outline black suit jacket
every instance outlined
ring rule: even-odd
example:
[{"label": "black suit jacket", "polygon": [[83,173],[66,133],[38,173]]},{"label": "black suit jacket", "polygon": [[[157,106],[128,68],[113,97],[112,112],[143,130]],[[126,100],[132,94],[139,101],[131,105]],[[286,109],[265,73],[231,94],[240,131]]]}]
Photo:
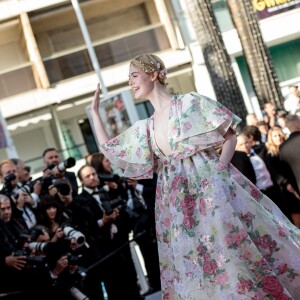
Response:
[{"label": "black suit jacket", "polygon": [[300,130],[299,132],[295,132],[291,133],[288,139],[280,146],[279,151],[280,159],[285,162],[288,163],[293,172],[295,177],[297,181],[298,188],[300,191]]},{"label": "black suit jacket", "polygon": [[231,161],[232,164],[245,176],[254,184],[256,184],[256,177],[255,172],[253,168],[252,164],[249,158],[245,152],[239,151],[235,151]]},{"label": "black suit jacket", "polygon": [[[111,236],[111,223],[107,223],[100,227],[98,223],[98,220],[102,219],[104,214],[97,201],[93,196],[83,189],[82,192],[73,200],[79,203],[79,205],[83,206],[85,210],[89,210],[90,217],[89,220],[89,224],[87,224],[87,230],[89,235],[93,240],[94,245],[98,248],[98,250],[103,257],[112,251],[117,247],[116,244],[118,239],[118,235],[120,235],[121,231],[118,225],[118,222],[115,222],[118,228],[118,232],[112,241]],[[108,193],[99,193],[101,201],[107,201],[110,199]]]}]

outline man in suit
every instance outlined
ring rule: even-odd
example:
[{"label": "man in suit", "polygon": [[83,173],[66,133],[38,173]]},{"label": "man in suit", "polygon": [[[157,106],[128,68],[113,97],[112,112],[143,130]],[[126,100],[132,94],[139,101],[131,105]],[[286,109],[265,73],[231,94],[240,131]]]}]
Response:
[{"label": "man in suit", "polygon": [[99,270],[102,272],[104,284],[110,300],[128,299],[137,300],[142,299],[139,292],[139,288],[137,284],[137,277],[134,265],[132,259],[128,259],[127,250],[128,244],[122,244],[124,240],[124,235],[128,234],[128,222],[122,222],[123,218],[124,212],[113,206],[109,210],[107,204],[111,200],[109,193],[99,188],[100,182],[97,174],[94,168],[88,165],[84,165],[78,171],[78,177],[82,184],[82,192],[74,199],[83,206],[91,211],[92,215],[89,226],[90,235],[95,237],[94,241],[100,252],[103,260],[99,265]]},{"label": "man in suit", "polygon": [[[46,149],[45,149],[42,156],[43,156],[43,160],[46,168],[43,170],[43,174],[42,178],[44,179],[43,182],[45,182],[45,179],[53,178],[54,179],[65,179],[69,181],[72,187],[72,193],[74,198],[78,193],[78,186],[76,176],[74,172],[70,172],[65,169],[66,170],[61,170],[56,167],[61,164],[60,156],[59,155],[58,151],[54,148],[48,148]],[[54,187],[51,191],[48,192],[52,195],[56,195],[57,191]],[[71,159],[73,158],[68,158]],[[47,187],[49,186],[48,184]]]},{"label": "man in suit", "polygon": [[280,159],[288,163],[292,170],[297,181],[298,188],[300,191],[300,117],[296,115],[292,115],[287,117],[286,122],[286,126],[289,130],[291,132],[288,139],[281,144],[279,150]]},{"label": "man in suit", "polygon": [[255,172],[249,157],[248,156],[244,151],[238,151],[242,145],[240,144],[238,145],[237,143],[237,147],[231,160],[231,163],[245,176],[254,184],[256,184],[256,177]]}]

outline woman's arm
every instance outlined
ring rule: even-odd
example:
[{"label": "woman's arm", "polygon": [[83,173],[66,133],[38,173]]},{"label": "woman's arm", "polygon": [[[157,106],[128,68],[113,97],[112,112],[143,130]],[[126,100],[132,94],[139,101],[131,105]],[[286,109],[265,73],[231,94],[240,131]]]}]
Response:
[{"label": "woman's arm", "polygon": [[106,142],[110,139],[103,125],[99,112],[100,94],[101,94],[100,83],[97,84],[97,89],[95,93],[94,98],[91,105],[91,113],[94,126],[95,132],[98,142],[99,146],[100,145]]},{"label": "woman's arm", "polygon": [[225,136],[224,135],[225,141],[222,147],[222,151],[220,156],[219,161],[226,165],[228,165],[230,162],[233,156],[235,149],[237,141],[237,138],[234,132],[230,129],[229,129]]}]

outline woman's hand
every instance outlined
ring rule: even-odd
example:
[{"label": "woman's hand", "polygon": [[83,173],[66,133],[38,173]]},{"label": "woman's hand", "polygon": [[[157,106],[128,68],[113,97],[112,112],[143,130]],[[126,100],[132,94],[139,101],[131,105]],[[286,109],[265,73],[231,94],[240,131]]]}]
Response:
[{"label": "woman's hand", "polygon": [[92,111],[93,112],[97,114],[99,113],[100,96],[101,92],[100,83],[97,84],[96,92],[95,92],[93,100],[91,105]]},{"label": "woman's hand", "polygon": [[100,83],[98,83],[97,86],[96,93],[95,91],[94,97],[91,104],[91,114],[97,140],[99,145],[108,141],[109,137],[102,123],[101,117],[99,112],[100,104],[100,96],[101,92]]}]

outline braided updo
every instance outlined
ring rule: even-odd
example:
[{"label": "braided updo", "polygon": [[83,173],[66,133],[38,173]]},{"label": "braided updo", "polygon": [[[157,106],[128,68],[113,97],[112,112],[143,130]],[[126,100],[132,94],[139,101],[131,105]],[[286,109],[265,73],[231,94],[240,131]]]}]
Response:
[{"label": "braided updo", "polygon": [[167,71],[163,62],[159,57],[153,54],[143,54],[136,57],[131,61],[130,65],[136,66],[137,67],[143,70],[145,73],[150,74],[154,72],[158,72],[158,79],[160,83],[164,86],[167,86],[166,80],[167,78]]}]

